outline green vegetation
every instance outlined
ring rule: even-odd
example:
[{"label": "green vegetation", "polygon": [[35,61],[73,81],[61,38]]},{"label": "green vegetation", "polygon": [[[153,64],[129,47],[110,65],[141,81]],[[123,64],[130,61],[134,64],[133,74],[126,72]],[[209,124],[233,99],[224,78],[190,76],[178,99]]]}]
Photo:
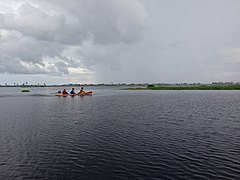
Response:
[{"label": "green vegetation", "polygon": [[147,88],[154,88],[156,86],[154,85],[150,84],[152,85],[148,85]]},{"label": "green vegetation", "polygon": [[21,90],[21,92],[30,92],[30,90],[28,90],[24,89],[26,90]]},{"label": "green vegetation", "polygon": [[240,90],[240,85],[203,85],[193,86],[189,85],[187,86],[158,86],[150,87],[146,87],[138,88],[140,87],[134,88],[126,88],[126,90]]}]

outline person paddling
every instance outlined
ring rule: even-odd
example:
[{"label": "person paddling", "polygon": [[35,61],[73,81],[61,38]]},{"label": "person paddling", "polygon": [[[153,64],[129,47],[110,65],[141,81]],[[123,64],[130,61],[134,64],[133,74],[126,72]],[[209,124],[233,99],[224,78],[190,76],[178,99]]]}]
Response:
[{"label": "person paddling", "polygon": [[84,92],[83,87],[81,87],[80,92],[77,94],[85,93],[85,90]]},{"label": "person paddling", "polygon": [[68,93],[65,88],[62,92],[62,94],[68,94]]},{"label": "person paddling", "polygon": [[74,92],[74,88],[73,87],[70,93],[71,94],[77,94]]}]

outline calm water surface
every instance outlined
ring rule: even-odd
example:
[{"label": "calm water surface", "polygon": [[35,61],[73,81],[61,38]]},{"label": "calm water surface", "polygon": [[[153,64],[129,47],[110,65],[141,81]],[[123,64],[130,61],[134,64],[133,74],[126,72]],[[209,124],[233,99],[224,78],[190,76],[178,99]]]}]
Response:
[{"label": "calm water surface", "polygon": [[92,88],[88,87],[87,90],[93,90],[95,95],[86,97],[56,97],[50,94],[59,90],[55,88],[32,88],[30,93],[21,93],[19,88],[0,88],[0,179],[239,179],[240,175],[240,91],[128,91],[100,88]]}]

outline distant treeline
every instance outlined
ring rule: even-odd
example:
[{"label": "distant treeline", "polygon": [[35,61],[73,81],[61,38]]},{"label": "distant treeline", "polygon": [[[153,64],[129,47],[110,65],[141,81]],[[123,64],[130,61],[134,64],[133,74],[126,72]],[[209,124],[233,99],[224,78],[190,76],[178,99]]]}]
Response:
[{"label": "distant treeline", "polygon": [[240,90],[240,83],[228,82],[214,82],[210,84],[194,83],[176,83],[170,84],[172,83],[157,83],[153,84],[143,83],[144,84],[138,83],[117,83],[103,84],[105,83],[97,84],[68,84],[54,85],[39,84],[37,85],[27,84],[17,85],[19,84],[9,85],[11,84],[0,85],[0,87],[20,87],[24,88],[29,87],[68,87],[87,86],[109,86],[128,87],[130,87],[125,89],[138,90],[149,90],[147,89],[156,90]]},{"label": "distant treeline", "polygon": [[136,84],[130,83],[132,84],[127,84],[123,83],[115,84],[111,83],[113,84],[69,84],[53,85],[0,85],[0,87],[24,87],[22,88],[29,87],[70,87],[85,86],[146,86],[149,84]]}]

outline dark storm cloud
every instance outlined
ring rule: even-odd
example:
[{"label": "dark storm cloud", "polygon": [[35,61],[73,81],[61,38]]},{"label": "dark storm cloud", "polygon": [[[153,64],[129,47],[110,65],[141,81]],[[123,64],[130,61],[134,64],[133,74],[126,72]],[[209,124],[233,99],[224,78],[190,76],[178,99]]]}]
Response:
[{"label": "dark storm cloud", "polygon": [[[37,74],[47,74],[42,76],[44,81],[46,76],[50,79],[57,76],[51,76],[47,75],[62,75],[58,82],[65,78],[65,81],[78,82],[85,75],[86,82],[130,82],[202,82],[239,80],[240,76],[238,72],[240,62],[239,59],[240,55],[238,50],[240,46],[239,34],[240,30],[240,0],[212,0],[208,1],[200,0],[171,0],[49,0],[0,0],[0,72]],[[1,75],[0,82],[5,82],[5,76]]]}]

